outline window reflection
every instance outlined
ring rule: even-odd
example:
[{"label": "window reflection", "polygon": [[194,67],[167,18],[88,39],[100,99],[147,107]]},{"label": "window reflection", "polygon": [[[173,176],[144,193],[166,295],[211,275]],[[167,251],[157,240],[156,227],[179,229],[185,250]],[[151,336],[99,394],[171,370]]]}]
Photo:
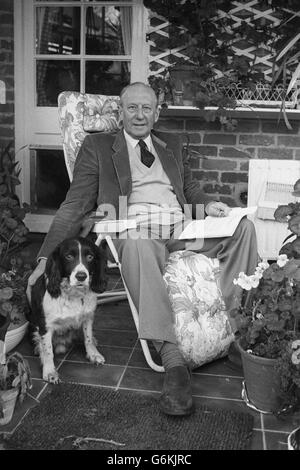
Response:
[{"label": "window reflection", "polygon": [[80,8],[64,7],[47,7],[45,8],[37,8],[36,13],[36,50],[38,54],[80,54]]},{"label": "window reflection", "polygon": [[132,19],[132,10],[130,7],[100,6],[95,7],[88,7],[86,13],[86,54],[113,55],[118,55],[131,54],[131,41]]},{"label": "window reflection", "polygon": [[119,95],[119,94],[123,87],[130,83],[130,63],[121,61],[87,61],[86,66],[86,92],[89,93],[113,95]]},{"label": "window reflection", "polygon": [[75,91],[79,91],[80,87],[80,61],[46,60],[38,60],[37,63],[36,73],[37,83],[37,106],[57,106],[57,99],[59,93],[66,90]]}]

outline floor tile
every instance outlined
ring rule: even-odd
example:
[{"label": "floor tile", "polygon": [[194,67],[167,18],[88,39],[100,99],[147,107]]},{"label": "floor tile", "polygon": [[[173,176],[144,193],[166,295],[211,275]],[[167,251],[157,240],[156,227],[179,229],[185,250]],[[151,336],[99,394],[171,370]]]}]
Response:
[{"label": "floor tile", "polygon": [[[128,361],[131,354],[131,348],[125,348],[106,346],[100,345],[102,346],[98,347],[100,353],[104,356],[106,365],[112,364],[117,365],[126,365]],[[83,345],[76,345],[67,356],[66,361],[76,361],[89,363],[89,360],[87,359],[85,349]]]},{"label": "floor tile", "polygon": [[275,432],[265,432],[266,446],[266,450],[288,450],[287,447],[287,439],[288,435],[287,433]]},{"label": "floor tile", "polygon": [[120,301],[117,305],[111,303],[98,306],[95,316],[94,321],[94,330],[101,329],[106,329],[133,330],[135,331],[136,329],[132,315],[127,301]]},{"label": "floor tile", "polygon": [[253,433],[252,437],[251,450],[264,450],[263,441],[263,433],[260,431],[258,431],[254,430]]},{"label": "floor tile", "polygon": [[209,397],[222,398],[241,399],[241,384],[242,380],[239,378],[231,378],[208,375],[193,374],[192,387],[192,391],[193,395],[198,396],[204,396]]},{"label": "floor tile", "polygon": [[277,417],[273,415],[269,414],[263,414],[264,429],[269,430],[277,431],[290,432],[294,429],[300,426],[300,412],[296,412],[286,416],[281,416]]},{"label": "floor tile", "polygon": [[198,374],[204,374],[202,373],[209,374],[229,376],[243,377],[243,372],[241,367],[239,367],[228,360],[227,356],[226,358],[222,358],[207,364],[205,364],[194,370],[193,373]]},{"label": "floor tile", "polygon": [[124,375],[120,384],[120,388],[127,388],[131,389],[157,391],[161,391],[163,384],[164,374],[153,371],[149,369],[143,369],[127,367]]},{"label": "floor tile", "polygon": [[123,331],[113,330],[95,330],[94,333],[99,348],[104,345],[108,346],[127,347],[131,348],[135,345],[137,338],[137,333],[134,331],[127,331],[121,330]]},{"label": "floor tile", "polygon": [[92,364],[69,362],[64,362],[59,370],[59,374],[62,381],[69,382],[74,382],[84,384],[104,386],[116,387],[125,368],[120,366],[109,365],[97,366]]},{"label": "floor tile", "polygon": [[[134,350],[129,362],[130,367],[143,367],[148,368],[149,366],[146,360],[143,352],[141,348],[136,347]],[[156,352],[154,348],[151,348],[150,351],[152,359],[157,365],[161,365],[161,359],[160,355]]]}]

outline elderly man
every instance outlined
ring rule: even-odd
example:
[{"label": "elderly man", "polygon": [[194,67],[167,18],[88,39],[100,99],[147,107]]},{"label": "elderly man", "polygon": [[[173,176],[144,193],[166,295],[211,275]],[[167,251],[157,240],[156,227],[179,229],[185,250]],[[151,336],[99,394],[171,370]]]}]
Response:
[{"label": "elderly man", "polygon": [[[73,180],[65,200],[59,209],[38,255],[38,265],[29,280],[30,287],[44,271],[47,255],[66,237],[77,235],[86,217],[97,207],[112,207],[115,218],[135,218],[138,228],[129,230],[114,240],[122,265],[124,278],[139,313],[139,337],[153,342],[160,355],[166,372],[159,406],[164,413],[172,415],[183,415],[192,413],[191,374],[177,346],[173,325],[173,314],[163,278],[165,260],[170,252],[180,249],[187,249],[200,252],[210,257],[219,257],[221,268],[221,287],[226,305],[229,310],[235,306],[236,293],[233,279],[241,271],[252,275],[257,263],[257,252],[255,231],[251,222],[243,218],[232,237],[190,241],[178,240],[178,229],[186,218],[195,217],[199,208],[204,207],[206,214],[214,216],[227,215],[229,208],[226,204],[210,200],[200,189],[199,182],[192,179],[186,156],[182,155],[180,140],[176,134],[153,132],[152,128],[159,117],[157,98],[152,88],[138,81],[123,89],[120,96],[121,110],[120,118],[123,122],[123,129],[117,134],[91,134],[86,137],[79,152],[75,166]],[[126,197],[127,205],[119,203]]]}]

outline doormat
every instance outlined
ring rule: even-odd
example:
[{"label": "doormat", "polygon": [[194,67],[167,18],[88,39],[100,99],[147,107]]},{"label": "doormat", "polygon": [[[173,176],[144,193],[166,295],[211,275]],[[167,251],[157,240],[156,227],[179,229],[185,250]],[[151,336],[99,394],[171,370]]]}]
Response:
[{"label": "doormat", "polygon": [[244,450],[250,448],[253,428],[253,417],[249,414],[197,405],[193,415],[182,417],[165,416],[158,408],[157,398],[143,392],[130,392],[122,390],[115,391],[110,389],[67,383],[62,383],[55,386],[41,399],[40,404],[30,410],[17,429],[6,442],[6,449],[47,450],[68,450],[72,449],[101,450],[201,450]]}]

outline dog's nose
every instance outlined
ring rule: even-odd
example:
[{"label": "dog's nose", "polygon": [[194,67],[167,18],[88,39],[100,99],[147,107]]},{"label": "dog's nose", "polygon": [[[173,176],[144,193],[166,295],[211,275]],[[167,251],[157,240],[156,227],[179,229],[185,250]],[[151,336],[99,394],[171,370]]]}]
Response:
[{"label": "dog's nose", "polygon": [[87,278],[87,274],[85,272],[81,271],[77,272],[75,276],[76,278],[79,282],[82,282]]}]

